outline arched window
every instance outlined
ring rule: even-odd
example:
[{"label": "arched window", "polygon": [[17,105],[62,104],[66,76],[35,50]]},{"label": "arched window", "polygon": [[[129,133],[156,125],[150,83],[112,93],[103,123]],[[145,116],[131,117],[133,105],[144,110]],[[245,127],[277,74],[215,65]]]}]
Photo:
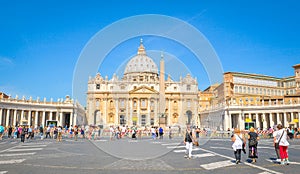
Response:
[{"label": "arched window", "polygon": [[238,86],[235,86],[235,88],[234,92],[237,93],[238,93]]}]

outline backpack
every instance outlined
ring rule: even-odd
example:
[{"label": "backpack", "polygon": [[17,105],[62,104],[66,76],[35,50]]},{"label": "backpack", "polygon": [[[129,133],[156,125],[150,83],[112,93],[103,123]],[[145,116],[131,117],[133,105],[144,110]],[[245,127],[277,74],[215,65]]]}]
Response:
[{"label": "backpack", "polygon": [[3,133],[4,131],[4,127],[2,126],[0,126],[0,133]]}]

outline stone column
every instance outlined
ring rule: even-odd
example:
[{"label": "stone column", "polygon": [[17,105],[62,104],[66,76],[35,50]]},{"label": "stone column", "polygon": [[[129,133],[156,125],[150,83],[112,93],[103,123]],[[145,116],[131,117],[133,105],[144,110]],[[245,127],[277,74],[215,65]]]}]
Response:
[{"label": "stone column", "polygon": [[146,118],[146,124],[149,125],[150,125],[151,115],[151,98],[148,98],[148,100],[147,105],[148,103],[147,108],[148,114]]},{"label": "stone column", "polygon": [[265,130],[267,128],[267,124],[266,117],[265,113],[262,113],[263,119],[263,128],[260,130]]},{"label": "stone column", "polygon": [[276,116],[277,124],[282,124],[281,120],[280,119],[280,113],[276,113]]},{"label": "stone column", "polygon": [[3,118],[2,113],[3,115],[3,110],[4,109],[0,108],[0,125],[2,125],[2,120]]},{"label": "stone column", "polygon": [[137,125],[141,125],[140,119],[141,121],[140,116],[140,98],[138,98],[137,101]]},{"label": "stone column", "polygon": [[260,127],[260,122],[259,118],[258,113],[255,113],[256,123],[256,128]]},{"label": "stone column", "polygon": [[43,110],[42,117],[42,126],[45,127],[46,126],[45,121],[45,116],[46,112],[44,111]]},{"label": "stone column", "polygon": [[75,111],[74,113],[73,124],[76,125],[77,125],[77,112]]},{"label": "stone column", "polygon": [[126,125],[128,125],[130,120],[129,117],[129,110],[130,106],[128,105],[130,105],[129,98],[127,98],[126,101],[126,116],[125,117],[126,121]]},{"label": "stone column", "polygon": [[233,127],[232,122],[232,115],[229,111],[228,115],[228,119],[229,123],[228,122],[229,127],[225,129],[227,130],[229,128],[231,129]]},{"label": "stone column", "polygon": [[73,119],[74,115],[73,112],[70,112],[70,127],[72,124],[72,128],[74,126],[73,123]]},{"label": "stone column", "polygon": [[63,112],[59,112],[59,126],[63,126],[63,121],[62,123],[63,117]]},{"label": "stone column", "polygon": [[224,113],[224,123],[223,130],[228,130],[226,129],[230,128],[229,121],[228,116],[229,118],[229,114],[228,113],[230,112],[225,110]]},{"label": "stone column", "polygon": [[118,99],[114,99],[112,100],[116,101],[116,110],[115,114],[116,112],[115,119],[115,124],[119,125],[120,124],[119,119],[120,119],[119,116],[119,100]]},{"label": "stone column", "polygon": [[107,116],[108,118],[107,111],[107,98],[105,98],[104,101],[104,120],[103,118],[104,125],[107,125],[108,126]]},{"label": "stone column", "polygon": [[52,111],[50,111],[49,121],[50,120],[54,119],[53,118],[52,119],[53,115]]},{"label": "stone column", "polygon": [[36,128],[38,125],[39,111],[35,111],[35,122],[34,127]]},{"label": "stone column", "polygon": [[19,124],[21,124],[21,120],[24,120],[24,110],[22,110],[21,113],[21,119],[19,120]]},{"label": "stone column", "polygon": [[[269,114],[270,126],[273,127],[274,126],[273,115],[273,113],[271,113]],[[276,103],[277,103],[277,102],[276,101]]]},{"label": "stone column", "polygon": [[8,126],[10,124],[9,121],[10,113],[10,109],[7,109],[6,121],[5,126]]},{"label": "stone column", "polygon": [[130,109],[130,111],[128,123],[131,127],[133,124],[132,120],[133,112],[133,99],[131,98],[129,103],[130,107],[129,105]]},{"label": "stone column", "polygon": [[14,110],[14,115],[13,122],[13,126],[15,126],[17,122],[17,110]]},{"label": "stone column", "polygon": [[28,122],[27,122],[29,126],[31,126],[32,112],[30,109],[28,112]]},{"label": "stone column", "polygon": [[239,126],[240,130],[244,130],[245,129],[244,118],[245,120],[243,113],[240,113],[239,116]]},{"label": "stone column", "polygon": [[287,113],[285,111],[283,116],[284,118],[284,125],[282,126],[287,127],[288,126],[287,121]]}]

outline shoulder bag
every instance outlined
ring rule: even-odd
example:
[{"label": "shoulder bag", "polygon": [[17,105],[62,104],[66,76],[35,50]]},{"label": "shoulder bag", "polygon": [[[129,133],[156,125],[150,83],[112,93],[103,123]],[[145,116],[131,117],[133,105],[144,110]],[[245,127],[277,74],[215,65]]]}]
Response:
[{"label": "shoulder bag", "polygon": [[284,130],[282,134],[280,137],[279,141],[276,143],[275,144],[275,148],[279,149],[279,144],[281,140],[283,135],[285,132]]},{"label": "shoulder bag", "polygon": [[194,140],[193,136],[192,138],[189,132],[187,131],[190,138],[192,139],[193,145],[198,146],[199,146],[199,144],[197,140]]}]

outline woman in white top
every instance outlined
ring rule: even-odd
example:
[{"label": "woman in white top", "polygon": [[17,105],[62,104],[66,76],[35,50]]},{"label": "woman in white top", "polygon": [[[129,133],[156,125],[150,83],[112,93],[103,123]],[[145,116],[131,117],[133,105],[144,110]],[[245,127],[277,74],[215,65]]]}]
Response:
[{"label": "woman in white top", "polygon": [[243,148],[243,142],[244,144],[246,143],[246,139],[244,137],[241,133],[240,129],[235,128],[237,129],[234,130],[234,134],[232,136],[231,140],[234,142],[232,146],[236,160],[236,164],[240,163],[241,157],[241,152]]},{"label": "woman in white top", "polygon": [[277,125],[278,131],[276,137],[277,141],[278,139],[280,154],[281,159],[281,163],[282,165],[286,164],[289,165],[288,155],[287,151],[289,144],[289,142],[287,140],[288,136],[287,135],[287,131],[283,128],[284,127],[280,124]]}]

